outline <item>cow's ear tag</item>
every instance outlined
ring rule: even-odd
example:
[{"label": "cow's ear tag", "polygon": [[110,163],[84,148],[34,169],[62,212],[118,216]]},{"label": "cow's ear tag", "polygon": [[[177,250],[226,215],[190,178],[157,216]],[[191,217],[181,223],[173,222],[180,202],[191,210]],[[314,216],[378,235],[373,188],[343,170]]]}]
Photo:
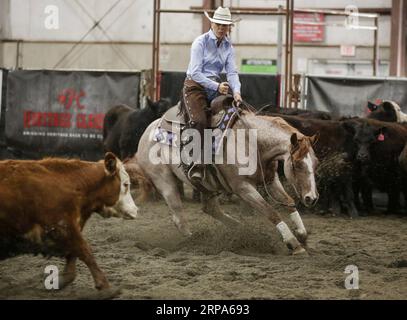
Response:
[{"label": "cow's ear tag", "polygon": [[384,134],[382,133],[380,133],[377,138],[378,141],[384,141],[385,139]]}]

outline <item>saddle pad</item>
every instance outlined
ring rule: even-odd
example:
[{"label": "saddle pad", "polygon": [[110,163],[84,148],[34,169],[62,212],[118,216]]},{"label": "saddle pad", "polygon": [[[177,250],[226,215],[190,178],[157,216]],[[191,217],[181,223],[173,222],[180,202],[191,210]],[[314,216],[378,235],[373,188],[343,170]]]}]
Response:
[{"label": "saddle pad", "polygon": [[[239,110],[232,106],[224,110],[226,111],[220,120],[213,129],[219,129],[214,132],[215,134],[212,143],[212,151],[217,155],[221,149],[223,139],[226,134],[226,130],[232,127],[237,117],[237,113]],[[172,132],[169,130],[167,121],[164,120],[160,122],[159,126],[154,130],[153,140],[160,143],[175,147],[180,147],[180,134],[182,134],[182,126],[180,129],[180,126],[175,124],[176,132]]]},{"label": "saddle pad", "polygon": [[224,137],[227,135],[227,129],[231,128],[236,120],[239,110],[232,106],[224,110],[225,112],[221,119],[217,124],[215,128],[221,130],[221,134],[216,135],[214,136],[213,147],[213,152],[217,155],[218,155],[220,151],[223,144]]},{"label": "saddle pad", "polygon": [[153,137],[153,141],[155,141],[164,144],[174,147],[180,147],[179,139],[178,138],[178,134],[168,131],[163,128],[159,127],[157,127],[154,132]]}]

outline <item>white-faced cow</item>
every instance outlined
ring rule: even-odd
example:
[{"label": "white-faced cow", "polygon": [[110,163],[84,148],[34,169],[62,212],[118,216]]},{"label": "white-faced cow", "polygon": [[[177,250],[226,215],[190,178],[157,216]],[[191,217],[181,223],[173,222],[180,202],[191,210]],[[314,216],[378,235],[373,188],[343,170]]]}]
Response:
[{"label": "white-faced cow", "polygon": [[90,162],[52,158],[37,161],[17,160],[0,161],[0,260],[26,253],[41,254],[45,256],[62,256],[66,258],[66,264],[64,272],[59,282],[61,288],[72,282],[76,275],[76,262],[77,258],[83,261],[90,270],[97,289],[106,289],[110,287],[105,275],[98,266],[88,244],[81,233],[86,222],[93,212],[100,212],[112,206],[123,212],[129,217],[135,218],[138,210],[130,194],[130,181],[122,163],[111,153],[106,153],[104,161]]},{"label": "white-faced cow", "polygon": [[366,118],[374,119],[387,122],[391,122],[406,123],[407,121],[407,114],[402,111],[400,105],[394,101],[388,100],[383,100],[380,104],[376,104],[369,101],[367,106],[369,114]]}]

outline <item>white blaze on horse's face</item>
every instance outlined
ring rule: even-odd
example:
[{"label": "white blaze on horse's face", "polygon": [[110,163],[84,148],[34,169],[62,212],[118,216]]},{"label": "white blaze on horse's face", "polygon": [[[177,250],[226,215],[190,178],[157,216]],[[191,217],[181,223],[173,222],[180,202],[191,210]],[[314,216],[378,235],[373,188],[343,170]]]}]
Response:
[{"label": "white blaze on horse's face", "polygon": [[310,207],[316,204],[319,196],[316,186],[315,177],[315,169],[317,164],[317,160],[311,147],[302,159],[292,159],[292,156],[285,160],[284,165],[284,171],[287,178],[289,182],[294,188],[297,194],[301,199],[301,200],[306,207]]},{"label": "white blaze on horse's face", "polygon": [[303,160],[307,168],[309,173],[308,178],[307,188],[305,189],[305,193],[302,197],[304,205],[309,206],[311,206],[315,204],[319,197],[319,196],[316,185],[315,178],[315,168],[316,166],[315,155],[314,155],[310,153],[314,151],[310,151]]},{"label": "white blaze on horse's face", "polygon": [[133,219],[137,217],[138,212],[138,208],[135,203],[130,193],[130,180],[129,176],[121,162],[117,162],[117,169],[119,170],[120,182],[120,194],[118,202],[117,202],[114,207],[123,212],[125,218]]}]

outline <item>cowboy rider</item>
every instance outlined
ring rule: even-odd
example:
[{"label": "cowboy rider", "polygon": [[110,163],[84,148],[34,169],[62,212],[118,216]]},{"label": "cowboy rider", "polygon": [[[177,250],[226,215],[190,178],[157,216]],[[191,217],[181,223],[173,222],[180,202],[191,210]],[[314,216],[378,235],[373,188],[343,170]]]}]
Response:
[{"label": "cowboy rider", "polygon": [[[192,43],[190,60],[187,72],[187,76],[184,83],[182,95],[191,127],[195,129],[200,133],[201,139],[201,151],[203,151],[204,141],[204,129],[208,126],[207,110],[209,110],[210,102],[219,95],[226,95],[230,90],[233,94],[233,98],[238,106],[242,100],[241,95],[241,85],[235,61],[234,49],[228,36],[228,32],[235,21],[232,18],[229,8],[218,7],[214,13],[212,18],[205,12],[206,17],[211,21],[211,29],[198,37]],[[199,159],[195,159],[194,164],[188,174],[190,178],[193,182],[200,182],[203,176],[203,154]],[[225,70],[227,78],[227,82],[221,82],[220,77],[220,73]]]}]

